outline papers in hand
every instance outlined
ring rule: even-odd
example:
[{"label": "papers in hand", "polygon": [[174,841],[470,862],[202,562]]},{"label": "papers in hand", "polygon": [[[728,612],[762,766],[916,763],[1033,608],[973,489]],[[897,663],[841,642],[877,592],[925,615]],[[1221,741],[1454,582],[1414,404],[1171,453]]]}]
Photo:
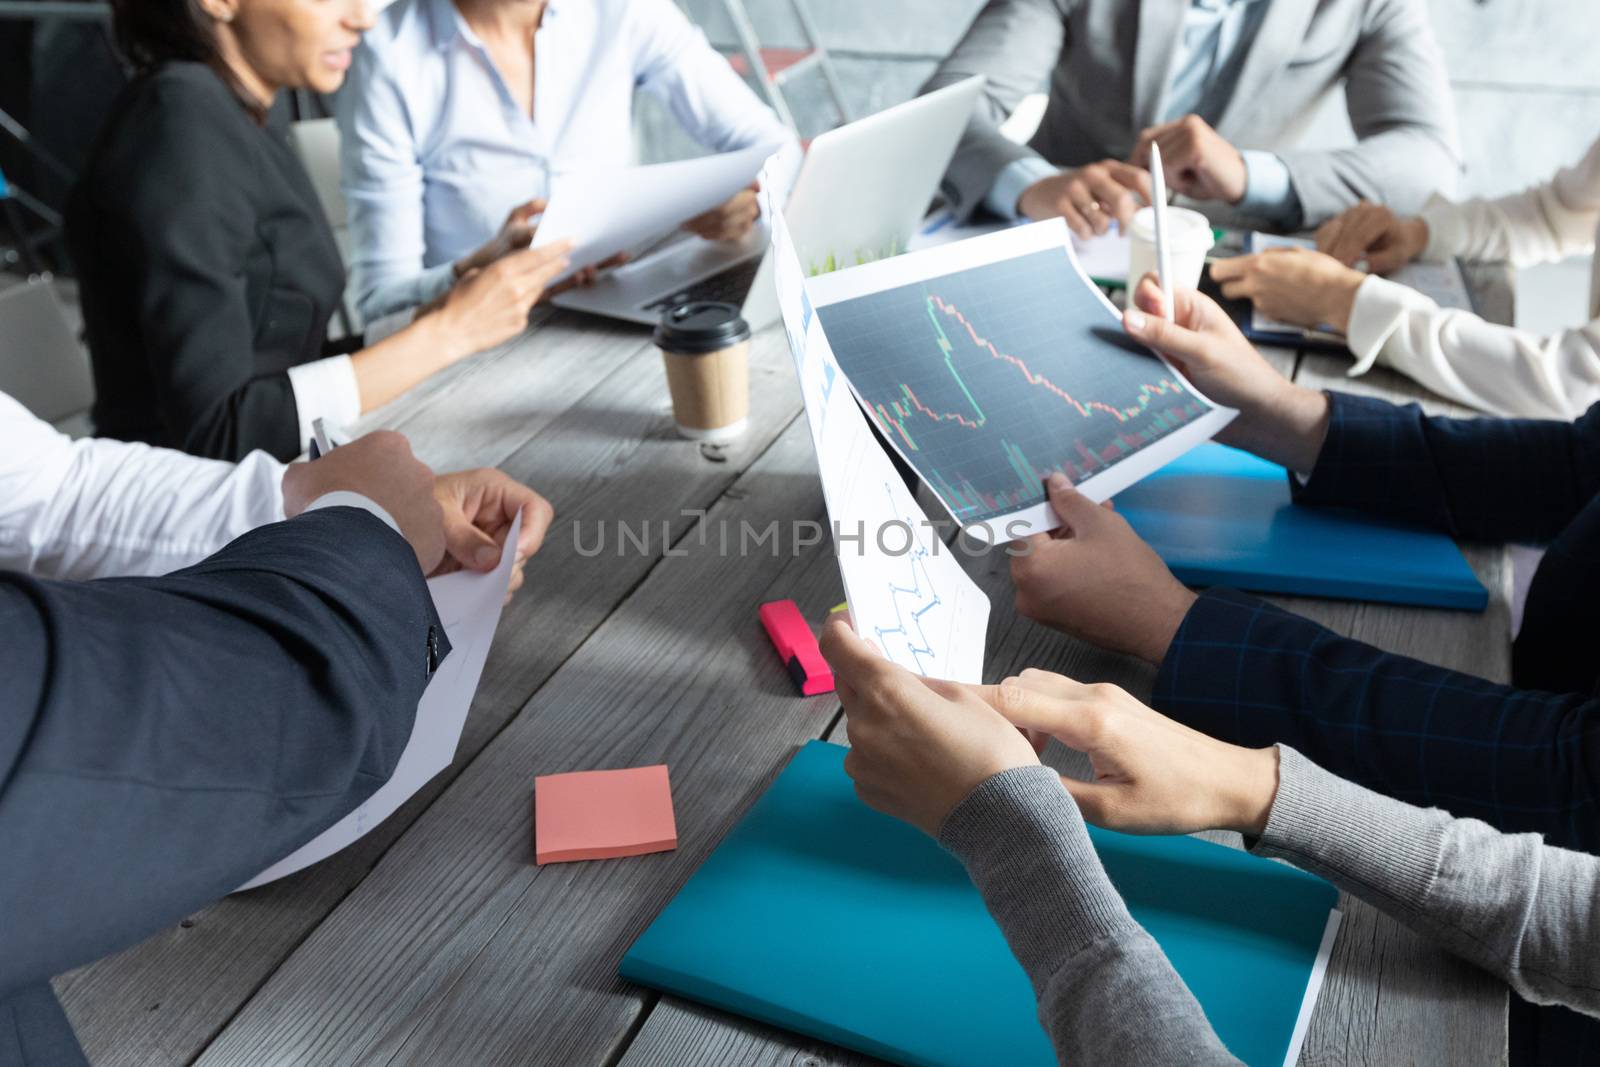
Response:
[{"label": "papers in hand", "polygon": [[499,620],[515,556],[521,521],[519,514],[507,534],[500,564],[490,573],[462,571],[430,579],[427,585],[452,648],[427,686],[417,708],[412,734],[391,778],[363,804],[315,838],[239,888],[248,889],[282,878],[346,848],[380,823],[452,762]]},{"label": "papers in hand", "polygon": [[776,203],[768,202],[778,300],[802,392],[826,502],[835,535],[836,553],[855,630],[892,661],[920,675],[973,683],[981,682],[989,602],[947,547],[879,445],[840,370],[810,300],[801,261]]},{"label": "papers in hand", "polygon": [[568,238],[575,242],[568,270],[556,280],[563,280],[585,266],[590,266],[677,228],[684,222],[727,201],[754,180],[763,163],[779,146],[765,145],[739,151],[676,162],[636,167],[570,171],[553,175],[548,207],[539,221],[533,244],[538,247]]}]

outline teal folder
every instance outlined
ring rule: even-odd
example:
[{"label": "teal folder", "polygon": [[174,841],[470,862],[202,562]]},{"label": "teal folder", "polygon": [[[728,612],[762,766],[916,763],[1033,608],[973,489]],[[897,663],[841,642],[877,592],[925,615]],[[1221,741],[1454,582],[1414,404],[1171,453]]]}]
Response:
[{"label": "teal folder", "polygon": [[[810,741],[629,951],[620,966],[624,978],[899,1063],[942,1067],[1051,1066],[1057,1061],[1040,1023],[1032,987],[960,864],[923,833],[862,805],[843,769],[844,748]],[[1095,847],[1134,915],[1160,943],[1231,1050],[1250,1065],[1280,1065],[1298,1044],[1296,1021],[1313,1000],[1335,921],[1336,891],[1328,883],[1292,868],[1188,837],[1136,837],[1094,830]]]},{"label": "teal folder", "polygon": [[1226,585],[1257,592],[1324,597],[1482,611],[1489,596],[1454,542],[1444,534],[1337,508],[1295,506],[1291,501],[1285,469],[1233,448],[1211,443],[1196,448],[1114,497],[1116,508],[1184,583],[1200,587]]}]

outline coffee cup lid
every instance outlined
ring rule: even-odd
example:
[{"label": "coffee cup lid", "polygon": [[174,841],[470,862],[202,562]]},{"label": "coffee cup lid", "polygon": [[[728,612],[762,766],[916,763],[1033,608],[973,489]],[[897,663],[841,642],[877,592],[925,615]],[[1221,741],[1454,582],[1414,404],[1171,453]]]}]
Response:
[{"label": "coffee cup lid", "polygon": [[697,354],[715,352],[751,337],[750,327],[742,317],[739,307],[728,303],[705,301],[691,301],[666,309],[654,333],[654,343],[666,351],[685,354]]},{"label": "coffee cup lid", "polygon": [[[1169,207],[1167,211],[1170,238],[1175,248],[1193,249],[1198,248],[1211,249],[1215,244],[1215,236],[1209,220],[1201,213],[1190,209]],[[1154,223],[1154,210],[1151,206],[1136,210],[1129,235],[1151,243],[1155,240]]]}]

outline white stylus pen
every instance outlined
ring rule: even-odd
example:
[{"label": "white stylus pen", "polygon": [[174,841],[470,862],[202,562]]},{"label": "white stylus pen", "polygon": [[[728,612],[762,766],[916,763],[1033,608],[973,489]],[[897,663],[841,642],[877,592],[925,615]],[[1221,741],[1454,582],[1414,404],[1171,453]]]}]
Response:
[{"label": "white stylus pen", "polygon": [[1152,142],[1151,147],[1150,172],[1152,184],[1156,258],[1158,279],[1164,296],[1163,302],[1165,317],[1168,321],[1175,321],[1174,297],[1170,282],[1171,271],[1167,232],[1167,199],[1163,168],[1159,146]]}]

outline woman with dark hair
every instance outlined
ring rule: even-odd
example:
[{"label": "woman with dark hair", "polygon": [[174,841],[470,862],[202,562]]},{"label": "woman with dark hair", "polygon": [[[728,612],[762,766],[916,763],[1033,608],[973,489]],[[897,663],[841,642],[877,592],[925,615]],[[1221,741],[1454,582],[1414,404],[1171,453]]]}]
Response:
[{"label": "woman with dark hair", "polygon": [[362,34],[373,22],[368,0],[115,0],[118,41],[139,72],[118,101],[68,207],[67,236],[77,268],[98,393],[94,414],[100,434],[170,446],[201,455],[237,460],[257,447],[285,460],[303,451],[318,416],[339,425],[385,403],[440,369],[518,334],[548,281],[564,269],[567,245],[515,250],[461,279],[428,311],[394,335],[349,355],[327,353],[327,326],[346,284],[341,257],[308,176],[268,111],[282,89],[338,90]]}]

